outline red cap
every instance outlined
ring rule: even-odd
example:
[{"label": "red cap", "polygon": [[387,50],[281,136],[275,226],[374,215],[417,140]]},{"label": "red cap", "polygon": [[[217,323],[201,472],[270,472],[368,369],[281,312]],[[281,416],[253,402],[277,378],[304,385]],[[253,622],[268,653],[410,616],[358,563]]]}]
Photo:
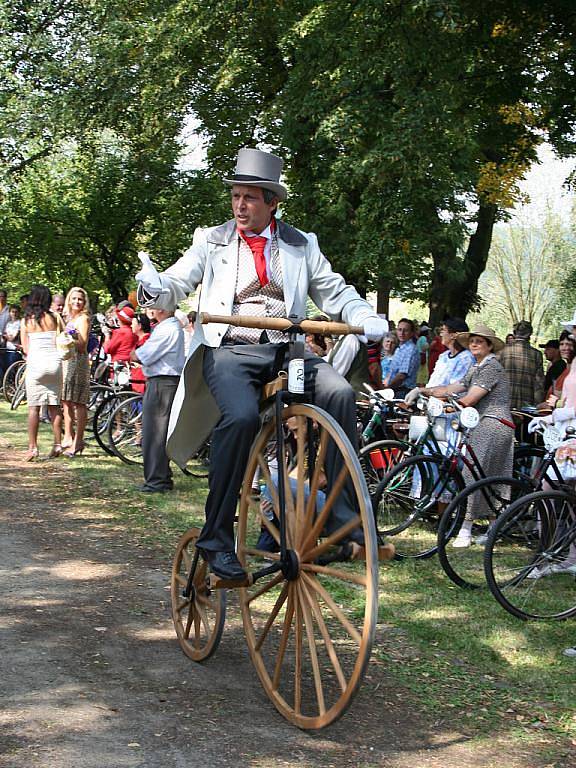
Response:
[{"label": "red cap", "polygon": [[130,306],[126,306],[116,312],[118,319],[122,322],[126,324],[131,324],[132,320],[134,319],[135,315],[134,309]]}]

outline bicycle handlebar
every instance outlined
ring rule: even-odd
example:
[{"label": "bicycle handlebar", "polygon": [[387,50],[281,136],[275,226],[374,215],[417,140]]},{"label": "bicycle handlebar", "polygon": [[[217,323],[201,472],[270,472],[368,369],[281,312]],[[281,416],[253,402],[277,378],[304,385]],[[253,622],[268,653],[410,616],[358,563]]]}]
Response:
[{"label": "bicycle handlebar", "polygon": [[[214,315],[204,312],[199,315],[202,324],[216,323],[240,327],[267,330],[287,331],[294,325],[292,321],[286,318],[256,317],[238,315],[234,316],[228,316]],[[328,321],[301,320],[297,325],[306,333],[328,335],[343,335],[352,334],[363,335],[364,331],[362,327],[349,326],[345,323]]]}]

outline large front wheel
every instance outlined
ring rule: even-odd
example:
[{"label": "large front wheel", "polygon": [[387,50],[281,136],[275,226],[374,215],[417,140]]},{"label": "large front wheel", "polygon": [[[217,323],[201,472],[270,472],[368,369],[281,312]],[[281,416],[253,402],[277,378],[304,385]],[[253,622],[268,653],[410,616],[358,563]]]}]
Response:
[{"label": "large front wheel", "polygon": [[[301,729],[319,729],[333,722],[346,711],[360,685],[370,656],[377,619],[378,560],[375,529],[366,485],[357,456],[340,426],[324,411],[303,403],[283,409],[282,420],[294,439],[278,466],[276,459],[276,432],[274,420],[265,424],[253,447],[243,484],[239,510],[238,557],[249,572],[280,564],[278,476],[282,473],[286,491],[286,528],[289,559],[281,568],[239,591],[245,633],[251,657],[266,693],[282,715]],[[357,538],[359,528],[364,533],[364,548],[350,542],[350,536]],[[255,480],[260,477],[259,499],[254,494]]]}]

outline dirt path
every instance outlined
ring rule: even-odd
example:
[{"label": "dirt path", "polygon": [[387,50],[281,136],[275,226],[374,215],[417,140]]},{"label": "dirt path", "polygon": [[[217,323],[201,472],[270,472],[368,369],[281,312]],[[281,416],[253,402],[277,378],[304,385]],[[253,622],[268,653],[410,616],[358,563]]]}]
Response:
[{"label": "dirt path", "polygon": [[401,691],[388,689],[384,667],[374,665],[353,707],[341,721],[320,734],[303,733],[285,723],[262,693],[245,648],[233,600],[231,610],[232,617],[217,655],[205,665],[194,665],[178,650],[169,616],[169,564],[155,552],[132,544],[129,532],[107,519],[105,507],[92,514],[68,509],[63,502],[51,500],[42,489],[45,473],[66,479],[64,463],[26,464],[0,448],[0,649],[0,767],[5,768],[181,768],[233,766],[322,768],[339,767],[431,768],[437,766],[464,768],[534,768],[530,755],[516,751],[508,757],[502,744],[471,745],[463,734],[422,721],[406,705]]}]

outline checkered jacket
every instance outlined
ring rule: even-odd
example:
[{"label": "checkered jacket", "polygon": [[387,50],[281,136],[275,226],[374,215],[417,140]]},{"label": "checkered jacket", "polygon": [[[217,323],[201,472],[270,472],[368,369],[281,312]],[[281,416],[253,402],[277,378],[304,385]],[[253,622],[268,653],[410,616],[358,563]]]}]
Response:
[{"label": "checkered jacket", "polygon": [[534,405],[544,400],[544,384],[543,357],[541,352],[531,346],[527,340],[521,339],[515,339],[505,346],[498,356],[501,364],[508,374],[511,390],[511,406],[514,410],[529,405]]}]

